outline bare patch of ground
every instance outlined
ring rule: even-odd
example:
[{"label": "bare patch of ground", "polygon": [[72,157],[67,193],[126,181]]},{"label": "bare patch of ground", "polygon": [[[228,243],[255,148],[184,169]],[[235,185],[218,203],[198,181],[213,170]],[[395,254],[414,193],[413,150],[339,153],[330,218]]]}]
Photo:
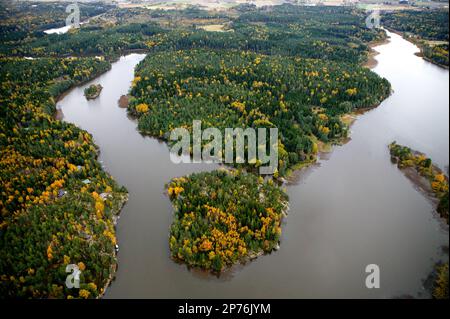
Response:
[{"label": "bare patch of ground", "polygon": [[119,100],[118,103],[119,107],[123,108],[127,108],[129,103],[129,96],[127,95],[122,95]]}]

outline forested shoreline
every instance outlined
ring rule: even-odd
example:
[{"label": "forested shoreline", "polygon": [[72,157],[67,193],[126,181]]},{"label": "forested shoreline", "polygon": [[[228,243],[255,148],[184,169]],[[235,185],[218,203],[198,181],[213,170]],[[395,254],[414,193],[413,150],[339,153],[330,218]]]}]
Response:
[{"label": "forested shoreline", "polygon": [[[412,171],[407,169],[413,169],[414,175],[405,173],[410,179],[422,189],[426,195],[436,198],[438,202],[436,209],[440,216],[445,219],[448,225],[449,219],[449,191],[448,178],[442,170],[433,164],[432,160],[422,153],[405,146],[400,145],[394,142],[389,145],[390,154],[392,159],[403,172]],[[425,179],[426,183],[423,185],[421,178]]]},{"label": "forested shoreline", "polygon": [[383,25],[393,31],[398,32],[408,40],[417,45],[421,51],[420,55],[426,60],[430,62],[445,68],[449,67],[449,14],[448,9],[441,9],[437,10],[413,11],[389,12],[384,14],[382,20]]},{"label": "forested shoreline", "polygon": [[[391,159],[409,180],[418,187],[425,196],[436,200],[435,208],[441,218],[445,220],[448,225],[449,221],[449,189],[448,176],[439,168],[425,154],[402,145],[398,144],[394,141],[389,146],[389,150],[391,155]],[[438,299],[449,299],[449,270],[448,263],[438,263],[434,268],[433,276],[435,279],[432,285],[432,297]]]},{"label": "forested shoreline", "polygon": [[[118,185],[102,168],[97,160],[98,152],[90,134],[73,125],[54,119],[55,99],[72,86],[86,81],[109,69],[111,63],[93,58],[45,59],[30,60],[15,58],[1,58],[0,67],[2,107],[0,119],[1,130],[2,158],[0,163],[2,191],[1,195],[0,244],[0,294],[5,297],[59,298],[63,297],[94,298],[103,294],[106,284],[114,272],[116,239],[114,227],[115,219],[127,197],[127,191]],[[77,296],[63,285],[66,275],[65,268],[70,263],[76,263],[83,271],[81,285]]]}]

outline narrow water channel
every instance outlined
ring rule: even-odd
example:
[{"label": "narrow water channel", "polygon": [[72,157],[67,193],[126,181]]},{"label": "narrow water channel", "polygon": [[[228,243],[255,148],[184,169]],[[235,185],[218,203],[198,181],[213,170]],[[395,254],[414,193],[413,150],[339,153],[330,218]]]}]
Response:
[{"label": "narrow water channel", "polygon": [[[117,227],[117,234],[120,247],[118,276],[106,293],[106,298],[279,298],[350,297],[386,298],[409,295],[416,297],[428,297],[422,283],[438,260],[448,260],[448,228],[436,217],[431,203],[390,163],[387,144],[394,140],[425,152],[443,168],[448,165],[449,141],[449,72],[431,64],[414,55],[419,49],[396,34],[390,34],[391,42],[376,48],[380,53],[377,57],[378,65],[374,70],[393,84],[394,94],[377,108],[361,116],[352,127],[352,140],[342,147],[338,147],[325,159],[321,159],[316,166],[300,173],[299,182],[288,187],[291,209],[283,229],[281,249],[267,256],[262,257],[219,278],[187,270],[185,266],[176,264],[169,258],[168,231],[172,219],[170,202],[163,192],[164,186],[172,177],[185,175],[195,171],[215,169],[214,165],[200,164],[171,164],[167,146],[155,139],[141,136],[136,129],[136,122],[128,118],[125,110],[118,107],[117,102],[120,96],[128,91],[135,66],[145,55],[131,54],[114,63],[112,69],[92,82],[73,90],[58,103],[66,121],[72,122],[92,133],[101,151],[100,159],[106,168],[130,193],[129,201],[122,211]],[[365,286],[365,266],[373,263],[379,265],[381,272],[381,288],[368,290]],[[87,101],[83,95],[84,88],[91,83],[100,83],[104,88],[98,100]]]}]

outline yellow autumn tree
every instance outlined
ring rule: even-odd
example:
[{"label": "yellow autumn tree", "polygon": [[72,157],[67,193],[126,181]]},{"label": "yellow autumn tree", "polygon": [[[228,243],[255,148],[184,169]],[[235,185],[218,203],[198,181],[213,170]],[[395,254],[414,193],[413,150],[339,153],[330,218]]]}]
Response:
[{"label": "yellow autumn tree", "polygon": [[141,103],[136,106],[136,111],[140,113],[147,113],[149,111],[149,107],[148,105],[144,103]]},{"label": "yellow autumn tree", "polygon": [[349,96],[353,96],[357,94],[357,89],[355,88],[350,88],[345,91],[347,95],[348,94]]}]

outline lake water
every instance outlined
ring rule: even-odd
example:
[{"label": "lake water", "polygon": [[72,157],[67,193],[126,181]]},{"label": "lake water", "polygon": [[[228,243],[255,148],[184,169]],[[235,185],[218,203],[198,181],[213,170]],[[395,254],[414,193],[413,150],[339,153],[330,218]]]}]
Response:
[{"label": "lake water", "polygon": [[[48,29],[44,31],[43,32],[47,34],[58,34],[58,35],[67,33],[73,26],[71,25],[65,25],[65,26],[57,28],[54,28]],[[80,22],[80,25],[87,23],[85,22]]]},{"label": "lake water", "polygon": [[[387,145],[394,140],[426,153],[444,169],[449,164],[449,72],[431,64],[414,55],[418,48],[395,34],[390,34],[391,42],[378,47],[378,66],[373,70],[390,81],[395,92],[377,108],[360,116],[351,129],[352,140],[344,146],[338,147],[317,165],[299,173],[299,182],[287,187],[290,198],[290,211],[284,226],[280,250],[243,266],[239,266],[219,278],[199,272],[187,270],[185,266],[174,263],[169,257],[168,232],[172,217],[171,205],[164,193],[164,186],[172,177],[185,175],[195,171],[215,169],[215,165],[199,164],[171,164],[167,146],[155,139],[141,136],[136,130],[137,122],[128,118],[125,110],[117,106],[118,98],[128,91],[135,66],[145,55],[131,54],[114,63],[111,70],[90,83],[73,90],[58,103],[64,114],[64,119],[92,133],[101,151],[100,159],[106,168],[130,193],[129,201],[123,209],[117,227],[117,236],[120,247],[118,276],[106,292],[106,298],[350,298],[386,298],[407,296],[430,297],[423,287],[423,282],[431,271],[435,262],[448,259],[449,228],[436,216],[432,205],[390,161]],[[378,264],[381,272],[381,288],[368,290],[365,285],[365,267],[369,264]],[[84,88],[92,83],[100,83],[104,88],[99,98],[88,102],[83,95]]]},{"label": "lake water", "polygon": [[69,24],[68,26],[64,26],[59,28],[55,28],[49,29],[44,31],[44,33],[49,34],[63,34],[68,32],[71,27]]}]

